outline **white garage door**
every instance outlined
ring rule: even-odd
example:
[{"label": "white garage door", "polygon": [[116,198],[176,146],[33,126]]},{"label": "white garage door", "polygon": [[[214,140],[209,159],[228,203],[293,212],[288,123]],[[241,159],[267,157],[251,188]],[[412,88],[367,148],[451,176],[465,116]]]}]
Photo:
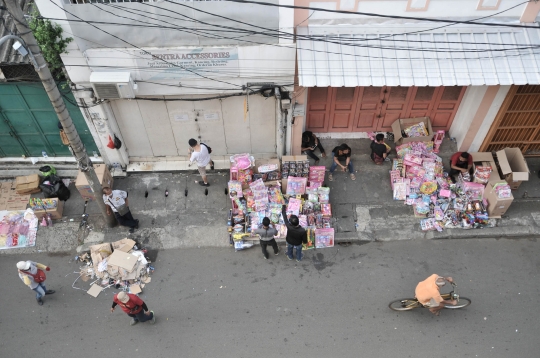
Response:
[{"label": "white garage door", "polygon": [[215,155],[226,155],[247,152],[254,154],[276,153],[276,99],[256,95],[248,97],[234,97],[204,101],[177,101],[119,100],[110,102],[129,153],[130,157],[187,156],[188,140],[193,137],[211,146]]}]

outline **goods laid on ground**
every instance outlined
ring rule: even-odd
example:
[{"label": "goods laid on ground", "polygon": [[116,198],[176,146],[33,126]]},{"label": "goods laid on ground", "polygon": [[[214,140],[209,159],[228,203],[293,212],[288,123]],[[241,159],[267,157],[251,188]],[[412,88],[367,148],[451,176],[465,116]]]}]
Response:
[{"label": "goods laid on ground", "polygon": [[258,235],[252,235],[255,230],[261,228],[263,218],[268,217],[278,232],[276,239],[284,239],[287,233],[287,229],[282,216],[282,206],[287,205],[286,212],[288,216],[297,215],[301,226],[307,229],[308,243],[304,245],[304,249],[331,247],[334,245],[334,230],[331,226],[332,209],[329,200],[330,189],[322,186],[326,167],[310,166],[306,156],[284,157],[282,167],[277,159],[272,159],[261,165],[246,153],[231,157],[231,172],[228,190],[232,204],[232,208],[229,213],[228,223],[230,234],[230,244],[234,246],[236,251],[252,247],[260,239]]},{"label": "goods laid on ground", "polygon": [[[393,162],[390,178],[393,191],[393,199],[401,201],[412,207],[414,215],[420,219],[420,226],[423,231],[436,230],[441,232],[445,228],[482,228],[491,225],[489,219],[497,206],[497,200],[508,202],[511,196],[510,187],[503,181],[498,180],[498,176],[492,175],[494,165],[484,164],[475,167],[475,174],[472,179],[468,173],[460,174],[456,184],[453,184],[448,175],[443,169],[442,159],[434,151],[434,142],[409,142],[396,147],[397,157]],[[489,192],[489,200],[484,197],[484,192]],[[477,153],[472,153],[473,161]],[[477,159],[481,159],[482,155],[477,155]]]},{"label": "goods laid on ground", "polygon": [[7,249],[27,247],[35,246],[37,234],[38,219],[31,209],[27,209],[26,211],[22,210],[16,211],[0,211],[0,249]]},{"label": "goods laid on ground", "polygon": [[145,256],[147,252],[146,249],[137,247],[135,241],[126,238],[112,243],[106,243],[90,246],[90,251],[82,254],[75,259],[84,265],[80,267],[79,276],[71,286],[76,289],[75,284],[79,278],[85,282],[92,280],[88,294],[97,297],[101,291],[112,286],[116,289],[135,294],[142,292],[142,288],[151,281],[150,275],[154,270],[149,259]]}]

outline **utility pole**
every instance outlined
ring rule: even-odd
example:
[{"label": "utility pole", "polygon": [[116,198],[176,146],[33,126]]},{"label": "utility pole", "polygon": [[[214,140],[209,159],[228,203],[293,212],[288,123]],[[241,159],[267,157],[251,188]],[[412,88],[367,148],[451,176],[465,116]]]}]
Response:
[{"label": "utility pole", "polygon": [[27,50],[34,56],[36,70],[41,80],[61,124],[68,139],[78,164],[78,168],[84,173],[89,184],[96,197],[96,202],[108,226],[112,228],[116,223],[115,217],[106,213],[106,206],[102,198],[102,187],[96,174],[92,162],[88,156],[85,148],[78,134],[61,95],[38,45],[37,41],[27,23],[21,8],[18,5],[15,0],[4,0],[9,13],[15,21],[16,28],[21,35],[19,36],[26,42]]}]

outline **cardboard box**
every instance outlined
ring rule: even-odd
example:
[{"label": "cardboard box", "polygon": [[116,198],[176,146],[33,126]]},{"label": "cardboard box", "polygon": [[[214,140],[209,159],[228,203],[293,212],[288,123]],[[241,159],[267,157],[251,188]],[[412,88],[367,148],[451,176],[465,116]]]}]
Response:
[{"label": "cardboard box", "polygon": [[[429,117],[419,117],[417,118],[399,119],[391,125],[394,136],[394,141],[396,145],[400,145],[404,143],[422,141],[432,141],[434,134],[432,127],[431,122]],[[428,131],[428,136],[416,137],[402,137],[402,130],[420,122],[424,123]]]},{"label": "cardboard box", "polygon": [[[79,170],[79,173],[75,182],[75,186],[85,201],[86,200],[91,201],[95,200],[95,196],[88,182],[84,173]],[[104,187],[113,187],[113,178],[105,164],[95,165],[95,172],[99,180],[100,184]],[[101,192],[98,196],[101,197]]]},{"label": "cardboard box", "polygon": [[254,173],[259,173],[258,168],[260,166],[267,164],[276,164],[278,168],[277,171],[281,171],[281,167],[279,159],[275,158],[271,158],[273,159],[257,159],[255,160],[255,164]]},{"label": "cardboard box", "polygon": [[109,264],[118,266],[128,271],[129,272],[133,271],[138,259],[138,257],[134,255],[120,251],[121,250],[115,250],[108,258],[108,262]]},{"label": "cardboard box", "polygon": [[119,250],[126,253],[130,251],[136,243],[135,241],[128,238],[123,238],[125,239],[122,239],[112,243],[112,246],[114,250]]},{"label": "cardboard box", "polygon": [[57,202],[56,206],[54,209],[42,210],[34,210],[34,214],[39,218],[40,218],[44,215],[50,214],[52,220],[59,220],[62,218],[64,205],[64,201],[61,201],[57,198],[51,198],[51,200],[53,200]]},{"label": "cardboard box", "polygon": [[91,257],[95,268],[97,268],[98,263],[102,261],[105,258],[112,254],[112,249],[110,243],[101,243],[103,244],[98,244],[90,246]]},{"label": "cardboard box", "polygon": [[496,164],[493,155],[489,152],[475,152],[473,153],[469,153],[473,159],[473,175],[477,165],[478,166],[482,166],[486,165],[492,167],[492,171],[489,178],[488,183],[492,183],[500,182],[501,179],[498,173]]},{"label": "cardboard box", "polygon": [[517,190],[522,181],[528,181],[529,177],[529,169],[526,161],[520,149],[518,148],[507,148],[496,152],[498,163],[504,178],[508,183],[512,190]]},{"label": "cardboard box", "polygon": [[308,160],[308,159],[307,155],[298,155],[294,156],[282,156],[281,162],[291,162],[304,161]]},{"label": "cardboard box", "polygon": [[506,213],[514,199],[512,195],[510,198],[498,198],[497,194],[493,189],[495,182],[493,183],[488,183],[484,192],[484,197],[488,202],[488,206],[487,210],[490,218],[500,217]]},{"label": "cardboard box", "polygon": [[17,177],[15,183],[15,190],[17,194],[30,194],[40,192],[41,190],[39,187],[40,182],[40,178],[38,174],[31,174],[33,175],[23,176]]}]

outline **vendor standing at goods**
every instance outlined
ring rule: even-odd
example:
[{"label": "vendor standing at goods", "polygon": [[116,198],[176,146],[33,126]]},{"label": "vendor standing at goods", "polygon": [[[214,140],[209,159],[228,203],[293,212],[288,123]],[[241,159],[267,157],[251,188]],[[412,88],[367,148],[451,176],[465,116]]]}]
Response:
[{"label": "vendor standing at goods", "polygon": [[189,139],[188,143],[190,147],[189,154],[190,152],[190,166],[193,162],[197,162],[198,170],[203,180],[198,182],[201,185],[206,187],[210,186],[207,180],[206,167],[210,162],[211,170],[214,170],[214,162],[211,160],[209,147],[202,143],[198,143],[194,138]]},{"label": "vendor standing at goods", "polygon": [[39,306],[43,305],[42,296],[47,295],[53,294],[56,292],[53,290],[47,290],[44,282],[45,282],[46,277],[43,271],[50,271],[50,268],[47,266],[36,262],[30,261],[21,261],[17,263],[18,272],[20,279],[31,289],[36,292],[36,299]]},{"label": "vendor standing at goods", "polygon": [[293,250],[296,249],[296,261],[299,262],[303,259],[302,251],[302,243],[307,244],[307,233],[305,229],[299,225],[299,218],[295,215],[291,215],[290,218],[287,218],[286,205],[282,205],[282,214],[284,222],[287,228],[286,243],[287,241],[287,256],[289,260],[293,260]]},{"label": "vendor standing at goods", "polygon": [[155,324],[156,319],[153,311],[149,311],[147,306],[145,302],[137,296],[133,294],[127,293],[122,291],[117,294],[113,296],[113,303],[111,309],[111,313],[114,312],[116,306],[120,305],[121,309],[129,316],[132,318],[130,325],[132,326],[140,322],[144,322],[148,321],[152,324]]},{"label": "vendor standing at goods", "polygon": [[139,225],[139,219],[134,219],[129,209],[128,197],[128,193],[124,191],[120,190],[113,190],[108,187],[103,187],[103,198],[104,202],[107,206],[107,215],[111,215],[113,213],[119,224],[130,228],[129,232],[133,233],[135,229],[137,229]]},{"label": "vendor standing at goods", "polygon": [[302,135],[301,151],[305,153],[310,157],[315,160],[315,165],[319,164],[319,158],[314,152],[317,147],[320,151],[322,157],[325,158],[326,154],[324,149],[317,137],[310,131],[305,131]]},{"label": "vendor standing at goods", "polygon": [[348,168],[351,180],[356,180],[356,175],[355,177],[353,165],[351,159],[351,148],[346,144],[344,143],[339,146],[335,147],[332,151],[332,164],[330,168],[330,173],[328,177],[329,181],[333,181],[333,173],[338,166],[345,172]]},{"label": "vendor standing at goods", "polygon": [[449,175],[453,183],[456,183],[454,176],[460,173],[464,173],[468,172],[472,174],[473,157],[469,153],[465,152],[458,152],[451,156],[450,165],[451,169],[450,170]]},{"label": "vendor standing at goods", "polygon": [[274,237],[278,232],[272,223],[272,227],[270,227],[270,220],[268,217],[264,217],[262,221],[262,228],[254,230],[252,234],[256,234],[260,236],[260,243],[263,255],[265,259],[269,259],[269,255],[266,249],[268,245],[272,246],[272,247],[276,256],[279,254],[279,249],[277,243],[274,238]]}]

